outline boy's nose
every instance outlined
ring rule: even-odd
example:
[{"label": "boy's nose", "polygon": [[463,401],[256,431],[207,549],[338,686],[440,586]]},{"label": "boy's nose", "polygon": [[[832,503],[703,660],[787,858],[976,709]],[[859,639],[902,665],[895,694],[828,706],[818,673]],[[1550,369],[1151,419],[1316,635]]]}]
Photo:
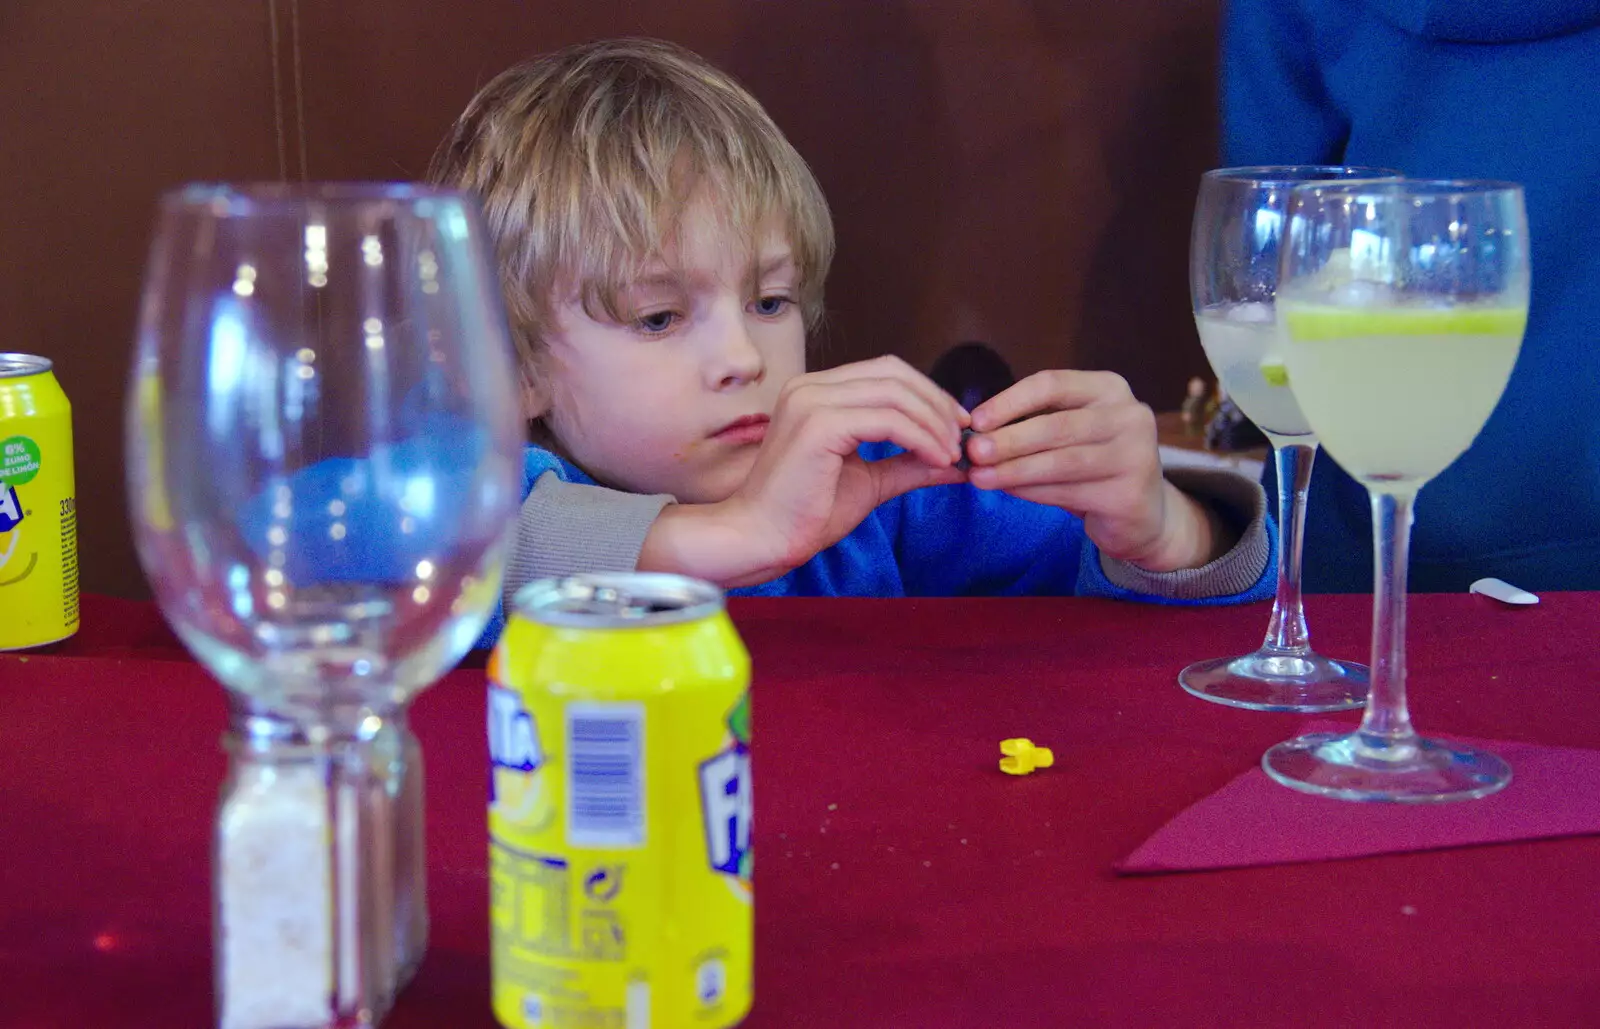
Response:
[{"label": "boy's nose", "polygon": [[733,388],[758,382],[764,376],[765,366],[764,357],[741,319],[737,319],[722,335],[722,340],[711,367],[711,379],[717,389]]}]

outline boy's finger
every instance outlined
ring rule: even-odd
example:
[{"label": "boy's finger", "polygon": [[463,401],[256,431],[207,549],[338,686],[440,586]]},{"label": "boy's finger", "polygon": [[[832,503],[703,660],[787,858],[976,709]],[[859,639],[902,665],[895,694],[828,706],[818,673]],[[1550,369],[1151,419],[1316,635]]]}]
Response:
[{"label": "boy's finger", "polygon": [[[926,430],[934,438],[940,441],[951,456],[951,461],[958,460],[961,454],[960,428],[937,401],[899,378],[875,380],[859,380],[844,387],[859,391],[860,400],[853,406],[875,406],[892,408],[906,415]],[[869,382],[873,389],[867,389]]]},{"label": "boy's finger", "polygon": [[951,484],[962,481],[964,477],[960,471],[953,467],[933,467],[917,459],[910,453],[896,455],[882,460],[871,462],[867,465],[877,484],[878,500],[880,504],[912,490],[929,486]]},{"label": "boy's finger", "polygon": [[960,457],[960,429],[942,408],[899,378],[855,378],[832,383],[811,383],[801,401],[825,409],[848,408],[881,408],[899,411],[916,422],[934,438],[943,441],[943,449],[955,459]]},{"label": "boy's finger", "polygon": [[972,425],[978,432],[987,432],[1009,423],[1047,410],[1069,410],[1125,398],[1130,395],[1125,380],[1113,373],[1096,371],[1050,370],[1036,373],[1021,380],[977,407],[972,413]]},{"label": "boy's finger", "polygon": [[968,425],[970,421],[967,411],[934,381],[902,360],[891,356],[843,365],[811,374],[818,381],[838,383],[855,379],[893,378],[905,384],[961,427]]},{"label": "boy's finger", "polygon": [[956,399],[946,392],[929,377],[898,358],[888,358],[867,364],[880,369],[885,376],[901,382],[928,402],[933,408],[941,413],[941,418],[953,421],[958,429],[970,423],[969,415]]},{"label": "boy's finger", "polygon": [[950,450],[940,438],[903,412],[886,406],[832,408],[820,414],[814,422],[815,431],[824,435],[829,449],[841,448],[847,452],[853,450],[855,444],[873,442],[891,442],[903,448],[922,462],[934,467],[952,467],[956,461]]},{"label": "boy's finger", "polygon": [[1087,445],[1108,441],[1116,436],[1121,422],[1111,407],[1090,407],[1037,415],[971,438],[967,443],[967,454],[975,466],[992,466],[1032,454],[1054,449]]},{"label": "boy's finger", "polygon": [[997,465],[974,467],[969,471],[969,479],[977,488],[1010,490],[1031,486],[1054,485],[1101,481],[1111,478],[1126,470],[1127,461],[1120,448],[1108,442],[1073,447],[1053,449],[1009,460]]}]

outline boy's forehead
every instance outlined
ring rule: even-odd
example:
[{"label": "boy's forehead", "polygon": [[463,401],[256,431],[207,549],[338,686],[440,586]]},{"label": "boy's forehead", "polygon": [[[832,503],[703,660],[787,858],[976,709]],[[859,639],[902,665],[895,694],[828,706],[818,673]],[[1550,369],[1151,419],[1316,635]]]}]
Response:
[{"label": "boy's forehead", "polygon": [[684,226],[682,231],[667,240],[660,253],[645,260],[631,280],[637,285],[697,283],[703,280],[727,280],[740,281],[776,274],[792,268],[794,263],[793,251],[786,232],[768,231],[755,238],[729,230],[718,230],[713,226]]}]

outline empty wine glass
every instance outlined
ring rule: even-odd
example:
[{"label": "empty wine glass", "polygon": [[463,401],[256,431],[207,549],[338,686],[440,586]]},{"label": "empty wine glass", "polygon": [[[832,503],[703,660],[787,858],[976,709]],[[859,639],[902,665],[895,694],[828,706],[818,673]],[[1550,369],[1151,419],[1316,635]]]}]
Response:
[{"label": "empty wine glass", "polygon": [[[395,972],[372,868],[391,860],[393,827],[371,823],[377,740],[390,719],[472,647],[495,603],[510,526],[519,500],[521,440],[513,361],[497,279],[475,201],[465,195],[405,185],[257,186],[190,186],[163,197],[148,263],[127,407],[127,476],[135,540],[155,598],[184,643],[230,692],[230,707],[272,720],[294,744],[295,761],[258,762],[246,781],[263,798],[303,769],[321,778],[294,788],[324,804],[284,823],[312,827],[323,854],[272,877],[265,870],[230,867],[226,839],[250,811],[230,802],[227,825],[219,821],[218,875],[265,875],[230,897],[290,884],[327,883],[324,892],[273,898],[275,918],[307,937],[286,942],[281,926],[240,923],[238,911],[219,910],[218,947],[262,947],[227,965],[254,977],[218,981],[219,1022],[225,1026],[365,1025],[380,1013]],[[271,965],[287,947],[304,960],[302,976]],[[268,836],[257,855],[266,865],[289,854]]]},{"label": "empty wine glass", "polygon": [[1411,725],[1406,698],[1405,623],[1407,557],[1414,499],[1421,488],[1470,447],[1502,396],[1520,349],[1529,303],[1528,234],[1522,189],[1513,183],[1399,180],[1382,182],[1312,184],[1294,189],[1287,210],[1278,303],[1289,375],[1306,418],[1331,455],[1371,493],[1376,548],[1371,690],[1360,727],[1354,733],[1309,735],[1275,746],[1263,756],[1263,767],[1275,780],[1299,790],[1346,799],[1421,802],[1481,797],[1510,781],[1511,768],[1493,754],[1419,737]]},{"label": "empty wine glass", "polygon": [[1252,653],[1197,662],[1181,670],[1178,683],[1191,694],[1219,703],[1256,710],[1322,712],[1360,707],[1367,692],[1368,670],[1360,664],[1327,658],[1313,651],[1303,608],[1301,584],[1305,507],[1318,440],[1301,412],[1283,364],[1274,307],[1284,208],[1291,188],[1301,182],[1395,176],[1387,170],[1336,166],[1266,166],[1212,170],[1202,176],[1191,233],[1190,280],[1195,323],[1206,355],[1229,395],[1271,442],[1277,475],[1280,538],[1275,601],[1263,645]]}]

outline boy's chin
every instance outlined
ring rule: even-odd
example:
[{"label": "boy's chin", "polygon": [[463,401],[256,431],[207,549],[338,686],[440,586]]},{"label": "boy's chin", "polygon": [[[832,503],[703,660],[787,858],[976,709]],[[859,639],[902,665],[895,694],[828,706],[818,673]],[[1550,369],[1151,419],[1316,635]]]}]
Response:
[{"label": "boy's chin", "polygon": [[749,455],[736,455],[680,487],[682,492],[675,495],[679,503],[704,504],[720,503],[730,498],[742,487],[748,476],[754,461],[754,447]]}]

